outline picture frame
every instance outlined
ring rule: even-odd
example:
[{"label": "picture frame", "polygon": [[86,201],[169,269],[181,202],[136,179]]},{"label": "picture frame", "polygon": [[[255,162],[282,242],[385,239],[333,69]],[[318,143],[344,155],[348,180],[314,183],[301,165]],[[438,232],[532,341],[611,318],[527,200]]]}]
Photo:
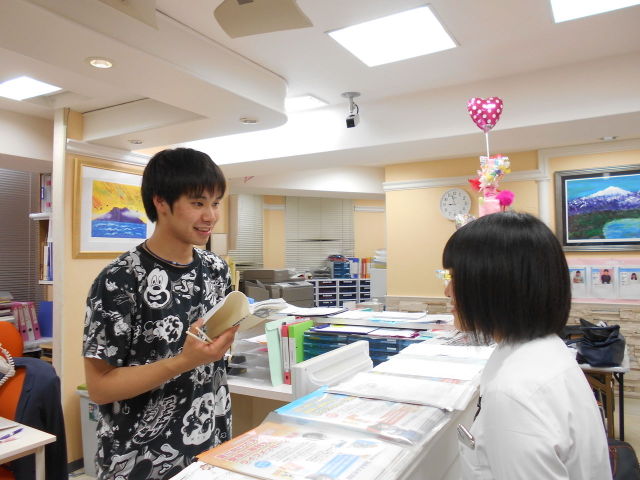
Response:
[{"label": "picture frame", "polygon": [[621,166],[578,170],[557,171],[555,177],[556,232],[565,251],[595,251],[640,250],[640,165]]},{"label": "picture frame", "polygon": [[114,258],[141,243],[152,234],[154,225],[146,216],[140,193],[143,166],[114,161],[81,157],[75,157],[74,162],[74,188],[72,234],[72,258]]}]

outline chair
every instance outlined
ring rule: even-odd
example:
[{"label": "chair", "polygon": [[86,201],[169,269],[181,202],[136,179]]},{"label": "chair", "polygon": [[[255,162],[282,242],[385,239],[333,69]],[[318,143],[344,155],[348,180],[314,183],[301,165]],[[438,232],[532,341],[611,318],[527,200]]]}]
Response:
[{"label": "chair", "polygon": [[[11,420],[15,420],[15,415],[22,390],[27,370],[18,368],[15,375],[8,379],[0,388],[0,416],[4,417]],[[7,350],[13,358],[20,357],[23,355],[23,341],[21,335],[12,323],[4,321],[0,321],[0,345]],[[14,475],[4,466],[0,466],[0,480],[15,479]]]},{"label": "chair", "polygon": [[[67,467],[66,440],[60,394],[60,381],[51,365],[39,359],[23,357],[23,345],[22,338],[17,330],[11,323],[0,321],[0,343],[7,349],[14,359],[16,374],[0,387],[0,415],[4,417],[46,432],[56,436],[56,441],[45,447],[45,462],[46,480],[68,480]],[[10,479],[29,480],[35,477],[35,464],[34,455],[11,461],[11,470],[0,465],[0,480]]]}]

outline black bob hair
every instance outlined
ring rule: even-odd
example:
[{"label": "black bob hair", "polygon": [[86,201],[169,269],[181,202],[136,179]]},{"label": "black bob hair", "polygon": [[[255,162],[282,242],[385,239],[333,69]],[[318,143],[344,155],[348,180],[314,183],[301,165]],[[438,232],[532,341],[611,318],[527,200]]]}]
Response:
[{"label": "black bob hair", "polygon": [[196,197],[200,196],[205,191],[222,199],[226,190],[226,181],[221,170],[207,154],[190,148],[176,148],[163,150],[155,154],[150,160],[144,170],[142,181],[141,192],[143,202],[147,216],[154,223],[159,218],[153,201],[154,195],[164,200],[172,207],[176,200],[183,194]]},{"label": "black bob hair", "polygon": [[513,212],[502,212],[484,216],[473,221],[456,231],[446,244],[443,254],[443,266],[451,271],[454,301],[461,328],[485,340],[495,337],[501,341],[514,343],[542,337],[553,333],[560,334],[567,321],[571,304],[570,278],[565,257],[559,242],[550,229],[541,221],[530,214]]}]

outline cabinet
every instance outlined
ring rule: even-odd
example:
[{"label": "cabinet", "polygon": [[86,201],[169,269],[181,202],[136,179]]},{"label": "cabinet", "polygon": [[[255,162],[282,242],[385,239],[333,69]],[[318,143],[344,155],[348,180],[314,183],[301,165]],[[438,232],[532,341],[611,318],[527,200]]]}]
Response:
[{"label": "cabinet", "polygon": [[345,301],[350,301],[361,302],[371,299],[370,279],[336,278],[331,279],[313,279],[308,281],[314,285],[314,295],[315,305],[319,307],[342,306]]}]

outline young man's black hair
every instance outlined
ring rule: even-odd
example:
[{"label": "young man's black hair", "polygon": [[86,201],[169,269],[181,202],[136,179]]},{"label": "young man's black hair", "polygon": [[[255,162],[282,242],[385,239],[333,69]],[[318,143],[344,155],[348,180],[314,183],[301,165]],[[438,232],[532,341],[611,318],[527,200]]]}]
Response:
[{"label": "young man's black hair", "polygon": [[443,255],[443,266],[451,271],[453,294],[459,322],[463,329],[485,338],[496,336],[502,341],[515,342],[533,339],[553,333],[560,333],[568,318],[571,300],[569,271],[563,251],[556,237],[544,223],[528,213],[503,212],[485,216],[473,221],[456,231],[446,244]]},{"label": "young man's black hair", "polygon": [[154,196],[164,199],[171,207],[181,195],[199,196],[206,190],[219,198],[223,198],[226,188],[226,182],[222,171],[207,154],[188,148],[175,148],[161,151],[152,157],[144,170],[141,191],[143,202],[147,216],[152,222],[156,222],[158,217],[153,201]]}]

